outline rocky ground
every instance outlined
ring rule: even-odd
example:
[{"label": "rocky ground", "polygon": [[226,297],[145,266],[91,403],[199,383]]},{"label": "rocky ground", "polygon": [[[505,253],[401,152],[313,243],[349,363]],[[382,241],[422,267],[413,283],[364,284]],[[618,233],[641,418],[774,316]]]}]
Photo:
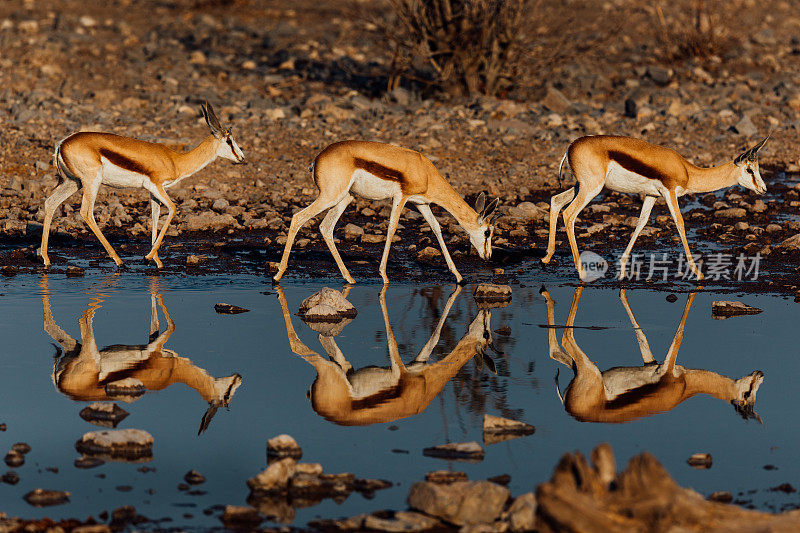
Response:
[{"label": "rocky ground", "polygon": [[[290,6],[270,0],[207,0],[99,2],[12,0],[0,4],[0,197],[3,265],[34,270],[44,199],[58,182],[50,162],[55,143],[77,130],[103,130],[189,149],[208,133],[196,105],[204,98],[215,104],[222,121],[231,125],[250,162],[245,168],[218,161],[169,192],[178,204],[178,214],[162,249],[167,270],[187,270],[186,257],[198,255],[193,272],[261,269],[279,257],[291,214],[312,200],[316,191],[306,168],[315,155],[330,142],[351,138],[382,140],[417,149],[431,158],[461,194],[471,200],[482,190],[500,198],[506,214],[498,221],[495,243],[516,258],[505,265],[532,261],[546,244],[548,197],[556,191],[557,165],[569,141],[583,134],[620,133],[671,146],[700,165],[710,165],[734,156],[771,130],[775,133],[760,155],[770,193],[763,201],[740,189],[683,200],[694,245],[706,251],[763,253],[770,291],[796,292],[798,241],[783,242],[798,233],[800,93],[798,15],[792,2],[769,2],[769,10],[752,2],[737,2],[739,12],[749,17],[748,30],[707,58],[671,58],[669,40],[652,37],[656,14],[648,4],[634,0],[616,0],[602,5],[577,1],[561,7],[530,6],[531,42],[518,85],[503,98],[448,99],[411,81],[388,94],[384,90],[392,54],[373,19],[387,16],[386,6],[332,0],[321,5],[303,0]],[[124,258],[142,257],[149,248],[149,205],[145,191],[101,191],[95,212],[100,226]],[[589,207],[579,221],[581,246],[616,255],[624,248],[641,204],[637,198],[612,193]],[[386,227],[388,205],[358,200],[343,216],[336,232],[346,259],[372,278]],[[110,265],[104,251],[77,214],[81,195],[75,194],[57,213],[50,249],[56,270],[79,258]],[[399,270],[418,271],[417,258],[428,262],[448,280],[442,259],[426,248],[436,243],[416,212],[405,216],[395,250]],[[294,268],[333,276],[336,271],[313,221],[300,231]],[[662,202],[639,241],[639,249],[678,252],[677,234]],[[439,213],[458,263],[480,274],[479,262],[464,257],[470,246],[452,217]],[[623,25],[642,28],[619,37]],[[557,258],[570,263],[564,244]],[[313,268],[321,258],[328,269]]]},{"label": "rocky ground", "polygon": [[[251,491],[247,506],[217,505],[204,510],[204,514],[217,516],[226,529],[240,531],[341,531],[429,532],[433,531],[504,532],[538,531],[542,532],[585,531],[619,532],[642,531],[765,531],[786,532],[795,531],[800,511],[795,509],[773,514],[745,509],[730,503],[747,504],[726,491],[715,492],[707,497],[678,485],[655,457],[646,452],[632,458],[624,470],[618,472],[613,452],[609,444],[601,444],[591,452],[591,462],[578,452],[565,454],[555,468],[551,479],[538,485],[535,491],[513,496],[505,486],[510,478],[505,476],[479,481],[469,480],[463,472],[448,470],[433,471],[410,487],[405,510],[382,510],[346,518],[314,520],[304,527],[280,526],[272,527],[268,524],[291,523],[295,513],[292,505],[303,506],[313,505],[325,497],[341,497],[359,486],[379,490],[386,487],[387,481],[354,479],[352,474],[322,474],[321,464],[301,463],[289,457],[273,460],[267,470],[248,480]],[[142,516],[131,506],[123,506],[110,513],[105,511],[96,519],[54,521],[50,519],[26,520],[0,515],[0,532],[39,532],[106,533],[131,529],[175,530],[165,523]],[[185,476],[188,484],[198,484],[204,481],[202,474],[192,471]],[[770,490],[795,491],[793,486],[785,484]]]}]

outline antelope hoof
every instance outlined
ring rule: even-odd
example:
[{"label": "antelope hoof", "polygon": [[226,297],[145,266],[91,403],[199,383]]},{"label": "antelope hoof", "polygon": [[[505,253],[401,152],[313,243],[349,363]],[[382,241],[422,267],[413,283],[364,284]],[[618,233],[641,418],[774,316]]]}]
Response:
[{"label": "antelope hoof", "polygon": [[549,254],[542,258],[541,257],[541,261],[543,264],[547,264],[551,261],[552,257],[553,254]]},{"label": "antelope hoof", "polygon": [[345,279],[347,283],[347,284],[354,285],[356,284],[356,281],[350,276],[346,276]]},{"label": "antelope hoof", "polygon": [[157,268],[160,269],[163,267],[163,263],[157,256],[153,258]]}]

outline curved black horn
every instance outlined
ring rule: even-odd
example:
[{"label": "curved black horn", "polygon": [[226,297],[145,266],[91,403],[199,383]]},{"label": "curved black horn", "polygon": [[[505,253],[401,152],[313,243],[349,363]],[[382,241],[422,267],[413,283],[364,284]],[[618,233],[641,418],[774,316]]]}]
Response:
[{"label": "curved black horn", "polygon": [[760,142],[754,146],[748,151],[749,154],[748,159],[754,162],[757,158],[758,151],[764,146],[771,136],[771,132]]},{"label": "curved black horn", "polygon": [[221,133],[223,129],[216,115],[212,106],[208,101],[204,101],[201,107],[202,112],[207,124],[214,134]]}]

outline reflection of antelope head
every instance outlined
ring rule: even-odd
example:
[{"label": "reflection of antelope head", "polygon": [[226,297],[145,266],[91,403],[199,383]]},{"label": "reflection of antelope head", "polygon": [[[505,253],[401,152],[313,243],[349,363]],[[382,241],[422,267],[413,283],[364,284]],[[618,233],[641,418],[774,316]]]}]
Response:
[{"label": "reflection of antelope head", "polygon": [[[131,403],[147,392],[161,390],[175,383],[183,383],[198,392],[209,405],[201,423],[200,434],[205,430],[219,407],[228,406],[242,379],[238,373],[227,377],[215,378],[186,358],[163,346],[175,330],[175,325],[155,285],[151,287],[151,304],[150,335],[148,344],[132,345],[113,345],[100,349],[96,346],[93,325],[94,313],[101,307],[102,299],[100,294],[91,300],[89,306],[79,319],[81,342],[76,341],[55,323],[51,310],[47,276],[41,279],[44,329],[58,344],[52,377],[55,388],[75,401],[96,401],[115,400]],[[157,305],[161,309],[168,327],[161,333]]]},{"label": "reflection of antelope head", "polygon": [[285,296],[280,286],[276,288],[283,313],[291,349],[296,354],[301,356],[315,368],[317,376],[309,391],[312,408],[321,416],[339,425],[366,425],[391,421],[421,413],[464,365],[476,355],[493,365],[485,353],[487,347],[492,347],[490,310],[481,310],[464,335],[451,352],[435,363],[428,363],[428,358],[438,342],[441,330],[461,289],[458,285],[450,295],[440,318],[429,340],[411,363],[405,365],[400,357],[398,345],[390,324],[386,303],[386,285],[379,297],[387,338],[390,365],[386,367],[370,366],[354,370],[334,341],[333,337],[319,336],[319,340],[328,356],[323,357],[300,341],[293,327]]},{"label": "reflection of antelope head", "polygon": [[580,421],[615,423],[624,422],[670,410],[694,395],[703,393],[731,403],[741,416],[761,420],[754,410],[757,391],[764,378],[763,372],[757,371],[736,380],[721,375],[711,371],[685,368],[675,362],[683,337],[685,323],[696,293],[689,295],[677,330],[664,361],[660,364],[655,361],[644,333],[639,326],[628,303],[624,288],[620,292],[620,298],[634,329],[644,363],[641,367],[615,367],[601,372],[577,344],[574,338],[574,321],[583,287],[577,287],[574,295],[560,347],[556,339],[554,303],[546,289],[542,289],[548,312],[548,341],[550,357],[572,368],[575,376],[567,388],[562,399],[568,413]]}]

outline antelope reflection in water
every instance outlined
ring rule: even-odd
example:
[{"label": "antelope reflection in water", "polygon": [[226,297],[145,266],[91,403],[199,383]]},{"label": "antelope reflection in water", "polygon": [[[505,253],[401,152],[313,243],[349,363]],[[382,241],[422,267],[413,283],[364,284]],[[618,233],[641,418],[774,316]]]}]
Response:
[{"label": "antelope reflection in water", "polygon": [[411,363],[405,364],[400,357],[398,345],[390,324],[386,302],[386,286],[380,291],[379,298],[387,339],[390,366],[386,367],[371,366],[354,370],[331,336],[319,335],[319,340],[328,357],[323,357],[299,340],[294,329],[283,290],[278,285],[277,291],[284,318],[291,350],[315,367],[317,376],[310,389],[309,396],[313,410],[325,419],[340,425],[367,425],[392,421],[421,413],[468,361],[477,356],[491,368],[495,365],[486,354],[486,347],[493,349],[491,331],[491,314],[489,310],[480,310],[465,334],[453,349],[439,361],[429,364],[428,360],[439,339],[442,328],[461,289],[458,285],[449,296],[441,316],[430,338]]},{"label": "antelope reflection in water", "polygon": [[754,418],[762,422],[754,410],[757,391],[764,378],[763,372],[757,370],[746,376],[735,380],[711,371],[686,368],[675,363],[683,337],[685,323],[697,292],[689,294],[676,332],[663,363],[656,362],[651,352],[646,336],[639,326],[628,303],[624,288],[620,290],[620,298],[634,329],[644,364],[637,367],[614,367],[601,372],[577,344],[574,337],[574,322],[583,287],[576,287],[560,347],[556,340],[554,302],[544,286],[541,292],[546,300],[548,319],[548,344],[550,357],[572,368],[575,375],[561,398],[556,374],[556,388],[568,413],[579,421],[590,422],[621,423],[671,410],[687,399],[702,393],[731,403],[737,412],[745,419]]},{"label": "antelope reflection in water", "polygon": [[[47,276],[41,279],[44,329],[58,344],[52,377],[56,389],[75,401],[123,401],[129,403],[134,401],[147,391],[159,391],[177,383],[183,383],[199,393],[209,406],[202,418],[198,435],[206,430],[219,407],[227,407],[243,379],[238,373],[217,379],[187,358],[163,346],[176,329],[155,282],[150,286],[150,334],[148,343],[136,345],[117,344],[100,349],[96,345],[93,324],[94,315],[104,301],[101,292],[92,298],[79,320],[81,342],[76,341],[55,322],[51,310]],[[161,310],[168,325],[161,333],[157,305]]]}]

